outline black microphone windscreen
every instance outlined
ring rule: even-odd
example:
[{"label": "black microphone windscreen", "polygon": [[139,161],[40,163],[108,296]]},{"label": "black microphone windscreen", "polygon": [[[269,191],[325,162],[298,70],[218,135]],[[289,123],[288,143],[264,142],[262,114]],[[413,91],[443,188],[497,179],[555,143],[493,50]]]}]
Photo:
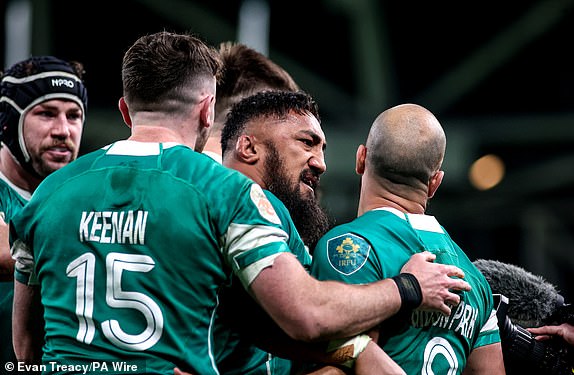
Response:
[{"label": "black microphone windscreen", "polygon": [[537,327],[545,324],[545,320],[551,316],[558,308],[564,305],[564,298],[559,294],[554,285],[551,284],[542,277],[531,273],[517,266],[493,260],[479,259],[473,262],[477,268],[481,271],[489,283],[493,292],[502,294],[509,299],[508,316],[514,323],[526,328],[531,327]]}]

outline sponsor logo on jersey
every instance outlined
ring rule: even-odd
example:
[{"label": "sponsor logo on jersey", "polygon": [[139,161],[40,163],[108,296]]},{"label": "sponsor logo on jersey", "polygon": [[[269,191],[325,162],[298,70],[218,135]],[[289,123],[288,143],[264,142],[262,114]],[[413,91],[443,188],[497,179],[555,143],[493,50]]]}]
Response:
[{"label": "sponsor logo on jersey", "polygon": [[446,317],[437,312],[414,310],[411,316],[411,323],[413,327],[420,328],[435,326],[451,330],[458,333],[466,338],[471,339],[475,331],[479,310],[462,300],[459,305],[451,310],[450,316]]},{"label": "sponsor logo on jersey", "polygon": [[252,184],[250,194],[250,196],[262,217],[271,222],[275,224],[281,224],[281,221],[277,215],[275,210],[269,200],[268,200],[260,186],[256,184]]},{"label": "sponsor logo on jersey", "polygon": [[329,262],[334,269],[343,274],[349,275],[357,271],[365,264],[370,252],[371,247],[370,244],[361,237],[350,233],[349,233],[332,238],[327,241],[327,252]]}]

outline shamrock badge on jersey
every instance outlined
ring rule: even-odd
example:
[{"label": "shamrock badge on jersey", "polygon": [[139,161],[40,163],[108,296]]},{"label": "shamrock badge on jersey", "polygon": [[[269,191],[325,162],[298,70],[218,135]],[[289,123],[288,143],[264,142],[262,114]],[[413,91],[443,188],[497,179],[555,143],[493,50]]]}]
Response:
[{"label": "shamrock badge on jersey", "polygon": [[371,247],[370,244],[361,237],[350,233],[347,233],[333,238],[327,241],[327,251],[329,262],[334,269],[345,275],[349,275],[360,269],[365,263],[369,255]]}]

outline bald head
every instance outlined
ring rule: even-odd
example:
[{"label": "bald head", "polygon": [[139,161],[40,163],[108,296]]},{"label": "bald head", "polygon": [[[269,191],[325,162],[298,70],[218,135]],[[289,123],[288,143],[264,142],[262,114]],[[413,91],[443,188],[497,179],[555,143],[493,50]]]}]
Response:
[{"label": "bald head", "polygon": [[429,180],[440,168],[444,157],[446,146],[446,138],[442,127],[434,115],[424,107],[414,104],[403,104],[391,108],[381,113],[375,120],[370,130],[367,141],[366,170],[375,177],[382,177],[395,183],[417,186],[421,183],[428,184]]}]

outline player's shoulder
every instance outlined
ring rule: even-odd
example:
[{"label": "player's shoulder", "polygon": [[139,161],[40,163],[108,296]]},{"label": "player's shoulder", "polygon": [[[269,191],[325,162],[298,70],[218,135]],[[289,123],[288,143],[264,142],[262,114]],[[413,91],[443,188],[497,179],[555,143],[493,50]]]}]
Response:
[{"label": "player's shoulder", "polygon": [[[246,182],[252,183],[252,181],[243,174],[233,169],[226,167],[206,154],[197,152],[185,146],[175,147],[165,151],[170,159],[170,165],[172,161],[194,174],[198,174],[207,179],[214,179],[218,181],[221,179],[221,182],[225,184],[235,182],[245,183]],[[221,187],[221,183],[215,185]],[[193,168],[189,168],[190,164]]]},{"label": "player's shoulder", "polygon": [[15,190],[9,185],[9,183],[0,178],[0,197],[5,196],[10,196],[14,194],[15,194]]},{"label": "player's shoulder", "polygon": [[[336,236],[347,233],[354,233],[356,234],[368,232],[370,228],[376,225],[378,220],[380,220],[380,212],[376,211],[369,211],[344,223],[339,224],[330,229],[325,236]],[[382,215],[386,215],[384,212]]]},{"label": "player's shoulder", "polygon": [[196,153],[194,164],[194,181],[201,190],[206,193],[215,194],[214,198],[218,200],[221,199],[236,199],[241,195],[253,195],[252,186],[256,185],[254,181],[238,171],[227,167],[215,161],[207,155],[200,153]]},{"label": "player's shoulder", "polygon": [[358,218],[356,218],[349,222],[340,224],[333,227],[320,239],[316,247],[317,248],[323,247],[328,248],[334,246],[344,245],[347,243],[351,242],[355,244],[359,243],[363,244],[367,244],[368,242],[364,236],[357,229],[356,222]]},{"label": "player's shoulder", "polygon": [[287,208],[281,200],[269,190],[263,189],[263,191],[265,195],[273,207],[278,211],[284,211],[288,212]]},{"label": "player's shoulder", "polygon": [[4,212],[5,216],[5,220],[8,220],[28,202],[28,198],[24,197],[19,193],[4,180],[0,179],[0,211]]}]

